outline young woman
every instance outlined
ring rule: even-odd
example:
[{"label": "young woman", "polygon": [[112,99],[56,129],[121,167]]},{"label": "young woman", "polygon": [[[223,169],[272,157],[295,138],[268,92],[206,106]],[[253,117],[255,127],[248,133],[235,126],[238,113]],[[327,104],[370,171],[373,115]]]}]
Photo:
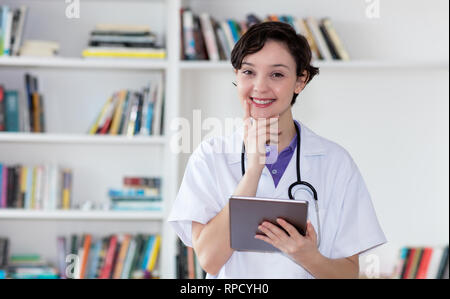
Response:
[{"label": "young woman", "polygon": [[[200,263],[210,278],[357,278],[359,271],[358,254],[387,242],[378,222],[369,194],[359,170],[346,150],[334,143],[317,135],[304,125],[293,119],[291,107],[307,83],[318,73],[318,69],[311,65],[311,51],[305,38],[296,34],[292,27],[280,22],[266,22],[250,27],[233,48],[231,61],[236,73],[236,85],[244,113],[244,127],[228,137],[216,137],[203,141],[190,157],[179,192],[169,218],[176,232],[185,245],[193,247]],[[259,252],[237,251],[230,248],[229,200],[231,195],[286,199],[298,199],[296,190],[307,185],[310,196],[306,234],[302,236],[291,224],[278,218],[277,225],[265,221],[257,228],[263,233],[254,237],[277,248],[280,252]],[[277,145],[277,157],[275,163],[267,164],[266,151],[267,144]],[[300,180],[308,184],[297,185],[289,192],[291,184]]]}]

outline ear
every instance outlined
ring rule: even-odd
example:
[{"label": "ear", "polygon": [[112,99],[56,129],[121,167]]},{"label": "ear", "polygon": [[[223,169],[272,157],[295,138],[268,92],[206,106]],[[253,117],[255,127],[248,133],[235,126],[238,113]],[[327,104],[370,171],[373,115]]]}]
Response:
[{"label": "ear", "polygon": [[295,93],[298,94],[303,90],[306,85],[306,79],[307,81],[308,74],[306,70],[304,70],[302,76],[298,76],[297,79],[295,86]]}]

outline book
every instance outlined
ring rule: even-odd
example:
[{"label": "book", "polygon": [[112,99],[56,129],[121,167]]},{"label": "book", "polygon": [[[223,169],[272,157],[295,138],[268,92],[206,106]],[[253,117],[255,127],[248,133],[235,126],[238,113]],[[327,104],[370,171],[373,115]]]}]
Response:
[{"label": "book", "polygon": [[230,58],[231,56],[231,51],[234,47],[235,43],[233,37],[230,26],[229,26],[227,21],[223,21],[219,23],[220,27],[224,33],[228,46],[228,47],[230,50]]},{"label": "book", "polygon": [[317,44],[309,27],[305,19],[299,19],[297,20],[297,24],[299,29],[301,33],[307,40],[309,45],[312,52],[313,59],[322,59],[322,55],[319,51]]},{"label": "book", "polygon": [[11,132],[19,132],[19,122],[20,124],[19,115],[19,96],[18,91],[14,90],[5,90],[4,93],[4,99],[5,123],[5,127],[6,131]]},{"label": "book", "polygon": [[307,17],[306,21],[314,39],[321,56],[324,60],[333,60],[330,50],[329,50],[325,40],[321,31],[320,30],[319,25],[315,17]]},{"label": "book", "polygon": [[[447,275],[447,278],[448,278],[448,273],[449,255],[449,246],[447,245],[448,246],[444,247],[441,259],[439,265],[438,272],[436,278],[441,279],[445,278],[444,275]],[[446,273],[447,270],[447,274]]]},{"label": "book", "polygon": [[27,14],[28,9],[26,5],[21,5],[19,9],[17,10],[18,12],[17,26],[15,31],[14,34],[14,41],[12,47],[12,55],[16,56],[20,55],[20,51],[22,44],[23,34],[25,26],[25,22]]},{"label": "book", "polygon": [[185,59],[189,60],[193,60],[197,58],[196,53],[194,34],[194,19],[192,11],[189,9],[185,9],[184,8],[182,17],[183,37],[184,45],[183,43],[184,51],[184,55]]},{"label": "book", "polygon": [[128,91],[126,90],[122,90],[120,91],[119,91],[117,96],[118,100],[116,108],[113,112],[114,113],[112,121],[111,128],[109,133],[112,135],[117,135],[119,131],[119,128],[122,116],[125,101],[128,95]]},{"label": "book", "polygon": [[338,55],[340,59],[345,61],[349,61],[350,59],[348,52],[344,46],[329,18],[323,18],[321,22],[326,29]]},{"label": "book", "polygon": [[415,250],[413,257],[412,255],[411,267],[408,275],[407,278],[412,279],[414,279],[416,276],[417,269],[421,259],[423,251],[423,248],[419,247],[418,246]]},{"label": "book", "polygon": [[130,273],[134,257],[137,253],[136,251],[137,247],[137,238],[134,237],[130,239],[129,246],[125,259],[124,264],[120,278],[124,279],[131,278]]},{"label": "book", "polygon": [[160,235],[156,235],[155,238],[150,254],[149,261],[147,266],[147,270],[151,273],[156,270],[155,269],[155,268],[161,244],[161,237]]},{"label": "book", "polygon": [[109,246],[106,252],[105,258],[105,262],[100,276],[99,278],[107,279],[111,277],[112,270],[113,266],[114,258],[118,240],[117,239],[117,235],[112,235],[109,241]]},{"label": "book", "polygon": [[6,189],[7,183],[8,171],[8,167],[0,163],[0,208],[6,208],[7,206],[6,200],[7,192],[7,187]]},{"label": "book", "polygon": [[163,117],[162,119],[162,110],[164,98],[164,80],[163,76],[160,76],[156,86],[155,89],[156,89],[154,95],[155,95],[154,106],[153,118],[152,129],[152,135],[154,135],[158,136],[163,134],[162,129],[161,131]]},{"label": "book", "polygon": [[4,88],[0,83],[0,131],[5,131],[5,120],[6,116],[5,109],[5,103],[4,105],[5,99],[5,92]]},{"label": "book", "polygon": [[121,244],[120,249],[118,256],[118,257],[112,278],[117,279],[121,278],[128,249],[131,239],[131,235],[129,234],[124,234],[126,235],[121,235],[119,236]]},{"label": "book", "polygon": [[19,51],[21,56],[45,57],[50,57],[57,56],[59,52],[60,48],[60,44],[54,41],[40,40],[25,40]]},{"label": "book", "polygon": [[3,22],[3,26],[2,24],[3,32],[3,55],[7,56],[10,55],[11,47],[11,33],[13,17],[13,12],[8,6],[4,5],[3,8],[3,18],[2,16]]},{"label": "book", "polygon": [[113,101],[113,96],[112,96],[108,98],[108,99],[104,104],[101,110],[94,123],[89,130],[89,134],[93,134],[97,133],[98,129],[102,127],[104,124],[106,120],[108,109],[111,104]]},{"label": "book", "polygon": [[216,22],[213,19],[213,26],[215,30],[217,39],[219,43],[219,48],[220,58],[223,60],[230,60],[231,58],[231,53],[232,49],[231,49],[224,31],[220,23]]},{"label": "book", "polygon": [[200,15],[200,19],[202,32],[206,45],[209,60],[216,61],[220,60],[219,59],[219,52],[218,50],[216,37],[213,26],[212,24],[210,15],[207,13],[203,13],[201,14]]},{"label": "book", "polygon": [[340,60],[340,57],[338,52],[331,38],[331,36],[322,22],[321,21],[318,25],[324,39],[331,55],[334,60]]},{"label": "book", "polygon": [[135,58],[158,59],[166,59],[166,50],[159,48],[145,48],[135,47],[131,48],[123,47],[88,47],[82,51],[82,56],[86,58],[91,58],[89,57],[98,58],[102,57],[107,58]]},{"label": "book", "polygon": [[193,33],[195,44],[196,59],[199,60],[207,60],[209,59],[205,38],[202,32],[203,32],[202,24],[200,21],[200,17],[194,13],[193,18]]},{"label": "book", "polygon": [[195,273],[194,256],[194,252],[192,247],[187,247],[187,259],[188,277],[186,278],[191,279],[195,279]]},{"label": "book", "polygon": [[419,265],[418,266],[415,278],[420,279],[425,279],[428,269],[430,263],[431,257],[433,250],[431,247],[427,247],[423,249],[423,252],[421,260]]},{"label": "book", "polygon": [[121,33],[119,34],[142,35],[149,34],[150,32],[150,27],[147,25],[137,25],[121,24],[117,24],[99,23],[101,24],[96,24],[95,27],[94,32],[97,34],[102,34]]},{"label": "book", "polygon": [[91,234],[86,234],[84,238],[83,247],[83,254],[80,261],[81,263],[80,273],[80,277],[81,279],[86,278],[88,262],[90,250],[91,246],[92,238]]}]

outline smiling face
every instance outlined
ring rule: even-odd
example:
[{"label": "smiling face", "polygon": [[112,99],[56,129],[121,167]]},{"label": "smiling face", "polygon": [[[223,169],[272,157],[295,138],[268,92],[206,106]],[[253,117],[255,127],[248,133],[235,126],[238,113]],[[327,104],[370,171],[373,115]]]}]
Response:
[{"label": "smiling face", "polygon": [[290,112],[291,103],[294,93],[299,93],[304,88],[305,84],[301,77],[298,77],[296,73],[296,63],[293,57],[284,43],[272,40],[267,40],[262,49],[255,53],[247,55],[242,61],[242,65],[239,70],[235,70],[239,97],[243,106],[247,100],[251,100],[251,106],[250,115],[254,118],[268,118],[279,115],[281,119],[286,112]]}]

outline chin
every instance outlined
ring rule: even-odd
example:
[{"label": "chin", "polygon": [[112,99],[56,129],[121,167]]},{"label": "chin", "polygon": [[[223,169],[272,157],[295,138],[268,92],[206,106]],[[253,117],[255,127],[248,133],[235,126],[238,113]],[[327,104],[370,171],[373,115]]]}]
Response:
[{"label": "chin", "polygon": [[279,114],[274,111],[268,110],[257,109],[259,110],[253,111],[251,113],[252,117],[256,119],[262,118],[266,118],[267,119]]}]

